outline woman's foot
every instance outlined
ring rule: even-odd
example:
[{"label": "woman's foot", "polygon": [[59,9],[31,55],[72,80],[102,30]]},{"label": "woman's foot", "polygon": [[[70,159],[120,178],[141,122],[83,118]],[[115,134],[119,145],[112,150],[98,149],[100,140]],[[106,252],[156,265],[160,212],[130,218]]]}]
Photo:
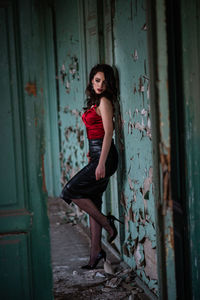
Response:
[{"label": "woman's foot", "polygon": [[109,213],[107,216],[107,219],[109,224],[112,229],[112,234],[111,232],[110,237],[108,241],[111,244],[117,236],[118,234],[118,232],[115,226],[114,221],[117,221],[123,224],[121,221],[114,216]]},{"label": "woman's foot", "polygon": [[88,264],[81,267],[83,269],[85,269],[90,270],[95,269],[95,268],[100,261],[101,259],[105,259],[103,260],[106,261],[106,252],[102,249],[98,254],[93,264]]}]

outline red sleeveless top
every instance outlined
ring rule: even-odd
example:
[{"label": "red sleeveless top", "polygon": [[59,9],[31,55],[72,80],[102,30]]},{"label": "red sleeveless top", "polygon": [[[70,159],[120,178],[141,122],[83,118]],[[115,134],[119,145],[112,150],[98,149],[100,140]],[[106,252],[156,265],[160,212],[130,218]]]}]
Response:
[{"label": "red sleeveless top", "polygon": [[82,115],[82,119],[86,127],[88,140],[89,139],[96,139],[103,138],[105,133],[104,130],[101,116],[100,116],[97,114],[95,109],[96,105],[95,105],[88,110]]}]

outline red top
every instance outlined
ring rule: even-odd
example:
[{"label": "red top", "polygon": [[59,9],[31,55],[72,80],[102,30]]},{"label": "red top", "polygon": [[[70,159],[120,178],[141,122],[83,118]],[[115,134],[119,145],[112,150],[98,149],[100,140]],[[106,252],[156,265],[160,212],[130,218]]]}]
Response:
[{"label": "red top", "polygon": [[88,140],[89,139],[96,139],[103,138],[105,133],[104,130],[101,116],[100,116],[97,114],[95,109],[96,105],[93,106],[93,107],[88,110],[82,115],[82,119],[86,127]]}]

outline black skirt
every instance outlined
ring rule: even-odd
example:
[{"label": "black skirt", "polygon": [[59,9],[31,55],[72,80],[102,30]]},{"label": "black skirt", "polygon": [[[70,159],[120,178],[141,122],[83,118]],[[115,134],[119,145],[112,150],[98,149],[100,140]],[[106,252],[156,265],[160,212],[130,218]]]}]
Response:
[{"label": "black skirt", "polygon": [[97,167],[99,160],[101,152],[102,147],[103,139],[96,139],[94,140],[89,140],[89,148],[90,158],[91,158],[90,162],[73,177],[68,182],[64,187],[61,193],[60,197],[64,200],[69,204],[73,201],[70,199],[76,199],[87,198],[91,199],[96,206],[100,209],[102,202],[102,195],[104,191],[105,191],[109,181],[109,177],[113,175],[117,169],[118,163],[118,155],[113,139],[110,148],[107,158],[105,166],[106,170],[106,174],[105,177],[99,180],[96,180],[95,171]]}]

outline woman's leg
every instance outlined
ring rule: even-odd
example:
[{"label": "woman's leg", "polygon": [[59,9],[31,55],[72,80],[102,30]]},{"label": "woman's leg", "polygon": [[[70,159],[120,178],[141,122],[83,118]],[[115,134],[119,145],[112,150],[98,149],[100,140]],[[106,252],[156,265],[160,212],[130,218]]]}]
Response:
[{"label": "woman's leg", "polygon": [[114,232],[108,221],[106,216],[102,214],[91,200],[86,198],[83,198],[79,199],[71,199],[79,208],[89,214],[89,216],[93,218],[96,222],[108,232],[110,236],[113,236]]},{"label": "woman's leg", "polygon": [[102,226],[98,223],[97,223],[95,219],[90,216],[89,218],[90,222],[90,225],[91,241],[90,258],[89,265],[93,265],[94,264],[98,254],[100,253],[101,249],[101,242]]}]

